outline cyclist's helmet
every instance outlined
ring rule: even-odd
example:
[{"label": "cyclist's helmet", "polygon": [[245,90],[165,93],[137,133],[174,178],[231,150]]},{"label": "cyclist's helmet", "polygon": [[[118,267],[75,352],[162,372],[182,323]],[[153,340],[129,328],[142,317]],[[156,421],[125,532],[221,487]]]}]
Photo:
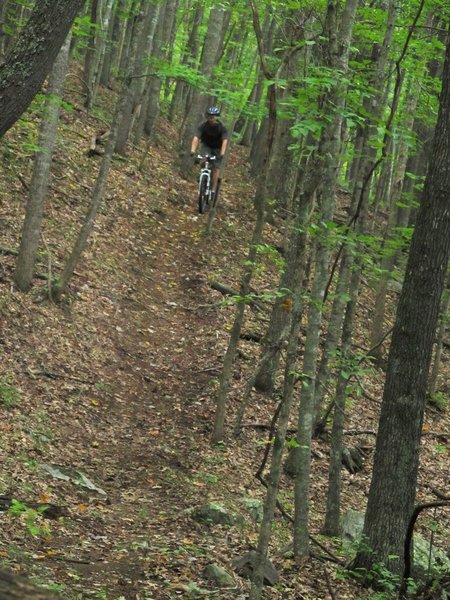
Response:
[{"label": "cyclist's helmet", "polygon": [[206,114],[206,115],[211,116],[220,116],[221,112],[219,108],[217,107],[211,107],[207,109]]}]

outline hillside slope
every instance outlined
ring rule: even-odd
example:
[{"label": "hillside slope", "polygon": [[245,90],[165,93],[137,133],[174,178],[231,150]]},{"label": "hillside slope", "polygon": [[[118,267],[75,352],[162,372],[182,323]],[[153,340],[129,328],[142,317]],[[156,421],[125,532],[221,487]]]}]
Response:
[{"label": "hillside slope", "polygon": [[[32,160],[24,143],[27,133],[17,125],[3,145],[0,221],[2,225],[0,299],[2,362],[0,368],[1,459],[0,496],[17,499],[26,505],[1,515],[0,558],[2,566],[27,574],[69,600],[95,598],[136,600],[197,597],[196,586],[215,598],[247,598],[249,581],[234,574],[236,584],[220,591],[201,574],[211,561],[233,572],[229,562],[255,545],[258,528],[246,512],[243,500],[264,498],[264,490],[254,477],[263,456],[266,431],[276,404],[262,397],[255,398],[245,418],[247,426],[239,440],[213,449],[210,444],[217,382],[234,310],[210,284],[212,278],[236,289],[253,221],[252,205],[253,191],[243,147],[232,148],[213,233],[208,238],[203,235],[205,217],[196,214],[195,174],[190,181],[179,180],[174,167],[176,132],[163,122],[159,132],[159,143],[151,148],[142,172],[138,171],[142,149],[131,148],[127,159],[115,159],[106,198],[90,243],[62,305],[54,305],[46,296],[46,279],[37,277],[31,294],[22,295],[13,288],[12,277]],[[58,273],[85,213],[101,157],[88,155],[89,141],[103,122],[77,109],[64,115],[47,208],[39,273]],[[330,599],[332,589],[343,599],[367,595],[351,581],[339,579],[335,564],[312,560],[299,569],[289,557],[275,552],[290,540],[288,524],[278,514],[272,556],[283,582],[267,590],[266,598]],[[383,374],[372,369],[364,377],[366,393],[350,407],[349,429],[375,431]],[[445,490],[448,438],[439,439],[424,438],[426,460],[433,465],[422,473],[421,492],[426,497],[428,486]],[[327,471],[327,443],[319,439],[314,445],[312,521],[313,534],[318,535],[323,518]],[[344,509],[361,509],[367,492],[373,434],[358,436],[370,456],[361,474],[344,473]],[[196,522],[189,511],[211,499],[244,516],[234,526],[213,526]],[[230,416],[236,410],[246,378],[260,350],[254,342],[243,341],[230,396]],[[266,256],[253,284],[259,292],[274,288],[278,262]],[[250,312],[245,331],[263,331],[270,305],[261,313]],[[51,503],[60,508],[54,519],[45,519],[29,507],[34,503]],[[433,431],[448,431],[448,421],[441,413],[429,412],[427,426]],[[281,493],[286,508],[292,512],[292,487],[286,479]],[[362,300],[360,323],[367,321],[370,289],[366,286]],[[266,226],[266,241],[279,244],[282,234],[276,227]],[[366,332],[361,324],[357,342],[364,346]]]}]

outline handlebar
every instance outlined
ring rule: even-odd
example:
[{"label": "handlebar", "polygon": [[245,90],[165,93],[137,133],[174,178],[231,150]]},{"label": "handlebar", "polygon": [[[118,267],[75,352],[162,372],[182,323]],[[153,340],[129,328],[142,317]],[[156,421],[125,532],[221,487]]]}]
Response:
[{"label": "handlebar", "polygon": [[205,155],[195,154],[195,158],[199,160],[205,160],[213,162],[217,160],[218,160],[219,157],[212,155],[207,154]]}]

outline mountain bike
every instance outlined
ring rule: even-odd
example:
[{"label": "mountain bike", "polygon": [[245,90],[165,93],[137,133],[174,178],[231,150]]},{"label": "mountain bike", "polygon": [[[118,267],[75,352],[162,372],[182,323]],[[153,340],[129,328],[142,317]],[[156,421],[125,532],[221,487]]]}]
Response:
[{"label": "mountain bike", "polygon": [[213,200],[211,196],[213,191],[212,188],[212,173],[213,163],[217,160],[216,156],[205,154],[207,155],[196,155],[196,160],[200,162],[202,166],[199,177],[198,198],[198,210],[200,214],[204,213],[217,201],[218,187]]}]

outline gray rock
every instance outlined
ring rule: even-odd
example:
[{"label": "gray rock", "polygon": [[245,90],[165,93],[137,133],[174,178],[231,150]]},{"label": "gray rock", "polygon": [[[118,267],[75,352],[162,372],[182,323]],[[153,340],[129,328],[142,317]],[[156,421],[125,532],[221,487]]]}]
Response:
[{"label": "gray rock", "polygon": [[208,523],[222,525],[233,525],[240,520],[238,517],[219,504],[214,502],[210,502],[194,509],[191,516],[195,521]]},{"label": "gray rock", "polygon": [[[256,551],[252,550],[240,557],[232,561],[233,568],[241,577],[250,578],[253,572],[255,562],[257,555]],[[264,585],[275,586],[279,581],[280,577],[274,565],[269,559],[265,559],[263,576],[264,575]]]},{"label": "gray rock", "polygon": [[[414,569],[420,572],[428,573],[429,567],[429,559],[432,572],[437,573],[450,573],[450,560],[446,553],[439,549],[433,547],[430,554],[430,544],[428,540],[417,534],[414,534],[413,541],[413,555]],[[356,546],[362,535],[364,520],[364,513],[356,511],[350,510],[342,516],[342,528],[343,544],[345,548],[356,550]]]},{"label": "gray rock", "polygon": [[388,282],[388,289],[398,294],[400,294],[402,290],[402,285],[403,285],[401,281],[393,280],[395,279],[390,279]]},{"label": "gray rock", "polygon": [[246,508],[252,520],[257,523],[261,523],[263,518],[263,501],[255,498],[243,498],[242,503]]},{"label": "gray rock", "polygon": [[364,522],[364,513],[352,510],[348,510],[342,517],[341,522],[343,545],[345,549],[354,549],[361,538]]},{"label": "gray rock", "polygon": [[211,563],[206,566],[203,572],[203,576],[207,579],[211,581],[219,587],[228,587],[235,586],[236,584],[233,578],[226,570],[219,566]]}]

